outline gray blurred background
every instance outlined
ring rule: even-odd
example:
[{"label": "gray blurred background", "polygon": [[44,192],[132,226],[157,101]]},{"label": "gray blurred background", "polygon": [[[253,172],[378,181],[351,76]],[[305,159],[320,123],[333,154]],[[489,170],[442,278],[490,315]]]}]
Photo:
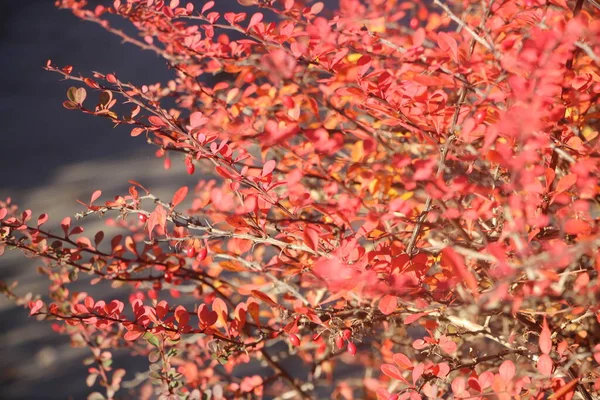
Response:
[{"label": "gray blurred background", "polygon": [[[132,139],[127,128],[113,128],[107,121],[63,108],[62,103],[66,98],[66,91],[72,83],[61,81],[60,76],[41,69],[50,58],[56,66],[73,65],[76,71],[89,75],[91,71],[118,72],[120,78],[137,84],[165,82],[172,76],[161,59],[154,55],[125,44],[93,23],[81,21],[66,10],[57,10],[52,0],[28,0],[18,1],[0,0],[0,158],[1,162],[0,198],[10,197],[23,208],[31,208],[35,217],[43,212],[50,214],[49,226],[57,226],[62,218],[83,210],[75,199],[88,199],[93,190],[102,189],[104,198],[126,192],[128,179],[135,179],[150,187],[160,195],[170,196],[179,186],[194,183],[184,172],[183,163],[173,160],[173,166],[167,175],[162,166],[162,161],[153,156],[155,148],[146,144],[142,137]],[[91,390],[85,386],[86,368],[81,363],[90,351],[70,348],[68,337],[54,333],[47,322],[37,322],[28,316],[28,311],[0,296],[0,399],[84,399]],[[47,280],[35,271],[36,262],[16,252],[7,252],[0,260],[0,279],[8,282],[19,281],[18,294],[33,292],[47,296]],[[144,371],[147,367],[147,360],[125,360],[119,357],[114,364]],[[102,221],[91,219],[84,224],[88,233],[104,227]],[[220,10],[239,7],[236,1],[218,1]],[[126,381],[133,378],[132,372],[127,372]],[[101,298],[104,293],[93,293],[95,297]],[[74,286],[81,291],[85,285]]]}]

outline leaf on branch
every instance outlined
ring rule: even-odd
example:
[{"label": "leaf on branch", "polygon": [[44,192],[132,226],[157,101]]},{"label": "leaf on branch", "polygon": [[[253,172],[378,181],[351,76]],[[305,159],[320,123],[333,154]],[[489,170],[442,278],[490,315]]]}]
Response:
[{"label": "leaf on branch", "polygon": [[188,186],[184,186],[182,187],[176,191],[171,202],[171,204],[173,208],[175,207],[183,201],[187,195],[188,191]]},{"label": "leaf on branch", "polygon": [[154,230],[157,226],[164,229],[166,224],[166,212],[161,205],[157,205],[155,209],[148,218],[147,223],[149,238],[152,239],[152,234]]}]

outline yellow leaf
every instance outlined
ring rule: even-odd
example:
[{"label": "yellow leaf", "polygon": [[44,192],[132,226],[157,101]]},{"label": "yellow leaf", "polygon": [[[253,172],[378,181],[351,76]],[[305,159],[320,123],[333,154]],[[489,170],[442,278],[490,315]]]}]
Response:
[{"label": "yellow leaf", "polygon": [[364,150],[363,141],[359,141],[354,144],[352,151],[351,158],[353,162],[361,162],[364,156]]},{"label": "yellow leaf", "polygon": [[354,63],[363,56],[359,53],[352,53],[347,56],[347,60],[352,63]]}]

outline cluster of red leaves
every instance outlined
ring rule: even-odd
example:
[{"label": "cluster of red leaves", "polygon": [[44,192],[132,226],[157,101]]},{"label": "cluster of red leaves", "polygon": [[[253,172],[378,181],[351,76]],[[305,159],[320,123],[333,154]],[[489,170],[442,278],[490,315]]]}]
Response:
[{"label": "cluster of red leaves", "polygon": [[[41,270],[50,279],[50,301],[31,294],[20,297],[6,284],[3,291],[42,318],[67,322],[54,328],[73,337],[73,343],[90,346],[98,366],[90,370],[90,387],[99,378],[107,393],[92,393],[91,399],[113,398],[125,371],[111,371],[110,348],[124,347],[150,358],[149,382],[140,389],[146,397],[155,390],[163,398],[253,398],[269,394],[313,399],[332,386],[334,398],[459,398],[587,398],[600,395],[599,219],[600,13],[595,8],[558,0],[509,0],[412,2],[340,0],[340,10],[328,13],[322,3],[287,0],[244,0],[251,13],[217,13],[211,0],[199,6],[174,0],[116,0],[112,5],[87,8],[85,0],[61,0],[57,4],[121,37],[125,41],[165,58],[175,75],[171,81],[138,87],[111,73],[83,76],[48,62],[46,68],[79,85],[68,90],[64,107],[105,118],[154,144],[168,170],[172,158],[203,177],[192,190],[182,186],[168,202],[133,181],[128,193],[99,204],[97,190],[79,217],[117,213],[124,232],[104,243],[103,231],[89,238],[67,218],[62,221],[63,235],[44,228],[46,214],[33,223],[31,211],[20,212],[8,201],[0,204],[0,253],[11,247],[47,262]],[[80,274],[90,275],[91,283],[131,288],[130,309],[118,300],[97,301],[68,287]],[[363,379],[332,377],[339,363],[352,364]],[[140,32],[137,38],[111,26],[114,15],[129,21]],[[240,379],[235,370],[246,363],[262,374]],[[287,339],[290,351],[275,355],[275,343]],[[229,78],[211,85],[205,77],[224,72]],[[89,91],[99,96],[96,106],[87,105]],[[290,370],[282,366],[292,360],[305,366]],[[267,23],[261,9],[277,18]]]}]

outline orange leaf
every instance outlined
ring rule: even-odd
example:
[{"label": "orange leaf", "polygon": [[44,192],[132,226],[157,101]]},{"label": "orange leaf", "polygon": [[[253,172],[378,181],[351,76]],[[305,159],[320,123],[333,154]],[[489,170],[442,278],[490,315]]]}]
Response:
[{"label": "orange leaf", "polygon": [[174,195],[172,201],[171,200],[172,207],[175,207],[182,202],[185,198],[188,192],[188,186],[184,186],[177,190],[177,191]]}]

